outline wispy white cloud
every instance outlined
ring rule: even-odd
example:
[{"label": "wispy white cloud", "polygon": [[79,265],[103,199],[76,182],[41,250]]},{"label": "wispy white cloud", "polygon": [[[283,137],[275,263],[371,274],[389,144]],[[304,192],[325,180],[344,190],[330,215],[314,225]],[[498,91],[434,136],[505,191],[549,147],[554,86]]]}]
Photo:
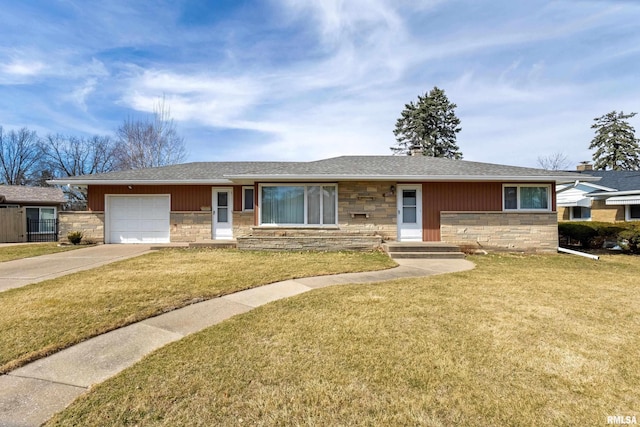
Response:
[{"label": "wispy white cloud", "polygon": [[5,64],[0,65],[1,72],[11,75],[20,76],[32,76],[40,74],[46,67],[42,62],[37,61],[33,62],[29,62],[21,60],[13,60],[11,63]]}]

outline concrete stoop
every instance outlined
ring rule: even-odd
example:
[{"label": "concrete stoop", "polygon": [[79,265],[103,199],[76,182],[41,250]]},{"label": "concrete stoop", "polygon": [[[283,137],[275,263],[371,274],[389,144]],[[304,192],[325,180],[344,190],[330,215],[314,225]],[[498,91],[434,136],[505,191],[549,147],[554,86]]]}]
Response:
[{"label": "concrete stoop", "polygon": [[465,255],[458,246],[441,242],[391,242],[383,244],[383,247],[392,259],[406,259],[410,258],[419,259],[464,259]]},{"label": "concrete stoop", "polygon": [[188,244],[189,248],[204,248],[227,249],[233,249],[237,248],[237,242],[234,238],[234,240],[216,240],[204,241],[192,242]]}]

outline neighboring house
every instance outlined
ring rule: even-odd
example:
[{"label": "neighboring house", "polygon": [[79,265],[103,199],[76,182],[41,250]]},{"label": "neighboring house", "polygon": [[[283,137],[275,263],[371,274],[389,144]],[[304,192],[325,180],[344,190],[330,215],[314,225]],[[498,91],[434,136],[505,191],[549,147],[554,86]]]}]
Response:
[{"label": "neighboring house", "polygon": [[0,185],[0,242],[51,241],[57,240],[57,230],[56,226],[58,211],[65,202],[64,194],[59,188]]},{"label": "neighboring house", "polygon": [[466,246],[513,250],[552,251],[557,247],[557,216],[555,202],[555,185],[583,179],[579,174],[419,156],[345,156],[310,162],[225,162],[193,163],[59,179],[51,183],[87,187],[88,211],[61,213],[61,236],[72,230],[82,230],[90,238],[108,243],[163,243],[168,242],[236,239],[239,248],[296,249],[318,249],[375,247],[383,241],[442,241]]},{"label": "neighboring house", "polygon": [[606,222],[635,221],[640,220],[640,171],[593,171],[590,165],[579,165],[577,172],[590,179],[594,177],[600,178],[597,184],[592,182],[583,182],[584,178],[571,185],[564,184],[557,187],[558,218],[561,221],[599,221]]}]

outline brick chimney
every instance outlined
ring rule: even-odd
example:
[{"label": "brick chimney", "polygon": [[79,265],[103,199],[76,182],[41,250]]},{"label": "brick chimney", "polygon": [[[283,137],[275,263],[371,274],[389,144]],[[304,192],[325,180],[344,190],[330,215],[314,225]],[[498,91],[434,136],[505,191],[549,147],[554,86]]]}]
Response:
[{"label": "brick chimney", "polygon": [[593,165],[588,161],[584,161],[577,165],[577,171],[593,171]]}]

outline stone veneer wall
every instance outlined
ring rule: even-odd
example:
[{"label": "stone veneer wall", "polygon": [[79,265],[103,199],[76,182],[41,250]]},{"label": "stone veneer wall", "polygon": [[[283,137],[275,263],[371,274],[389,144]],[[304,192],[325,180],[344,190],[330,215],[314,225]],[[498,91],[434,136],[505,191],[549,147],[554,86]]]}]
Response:
[{"label": "stone veneer wall", "polygon": [[286,250],[313,251],[367,250],[371,250],[379,248],[383,242],[381,236],[368,236],[352,234],[351,235],[299,236],[262,236],[238,237],[237,240],[238,249],[251,250],[263,250],[282,251]]},{"label": "stone veneer wall", "polygon": [[72,231],[82,231],[84,235],[84,240],[92,240],[96,242],[104,242],[104,212],[80,211],[58,211],[59,227],[59,242],[68,242],[67,234]]},{"label": "stone veneer wall", "polygon": [[396,186],[396,182],[338,182],[338,226],[342,232],[359,232],[379,235],[385,240],[397,240],[397,197],[395,193],[391,194],[390,187]]},{"label": "stone veneer wall", "polygon": [[233,234],[234,238],[250,235],[254,226],[254,211],[239,211],[233,213]]},{"label": "stone veneer wall", "polygon": [[543,213],[516,213],[494,212],[441,212],[441,240],[445,242],[478,249],[492,249],[496,250],[542,252],[555,252],[558,244],[557,212]]},{"label": "stone veneer wall", "polygon": [[212,216],[211,211],[173,212],[170,213],[170,242],[193,242],[205,240],[210,240],[212,236],[211,228],[212,222]]},{"label": "stone veneer wall", "polygon": [[[170,238],[171,242],[194,242],[208,240],[212,240],[212,215],[211,211],[194,211],[192,212],[171,212],[171,217],[170,221],[171,227],[171,231]],[[233,229],[234,237],[248,235],[251,231],[253,224],[253,212],[233,212]]]},{"label": "stone veneer wall", "polygon": [[[210,211],[172,212],[170,214],[170,242],[194,242],[212,239],[212,216]],[[68,242],[67,235],[70,231],[83,231],[85,239],[104,243],[105,219],[104,211],[59,211],[59,241]],[[234,236],[242,236],[250,234],[253,223],[253,212],[233,212],[233,218]]]}]

